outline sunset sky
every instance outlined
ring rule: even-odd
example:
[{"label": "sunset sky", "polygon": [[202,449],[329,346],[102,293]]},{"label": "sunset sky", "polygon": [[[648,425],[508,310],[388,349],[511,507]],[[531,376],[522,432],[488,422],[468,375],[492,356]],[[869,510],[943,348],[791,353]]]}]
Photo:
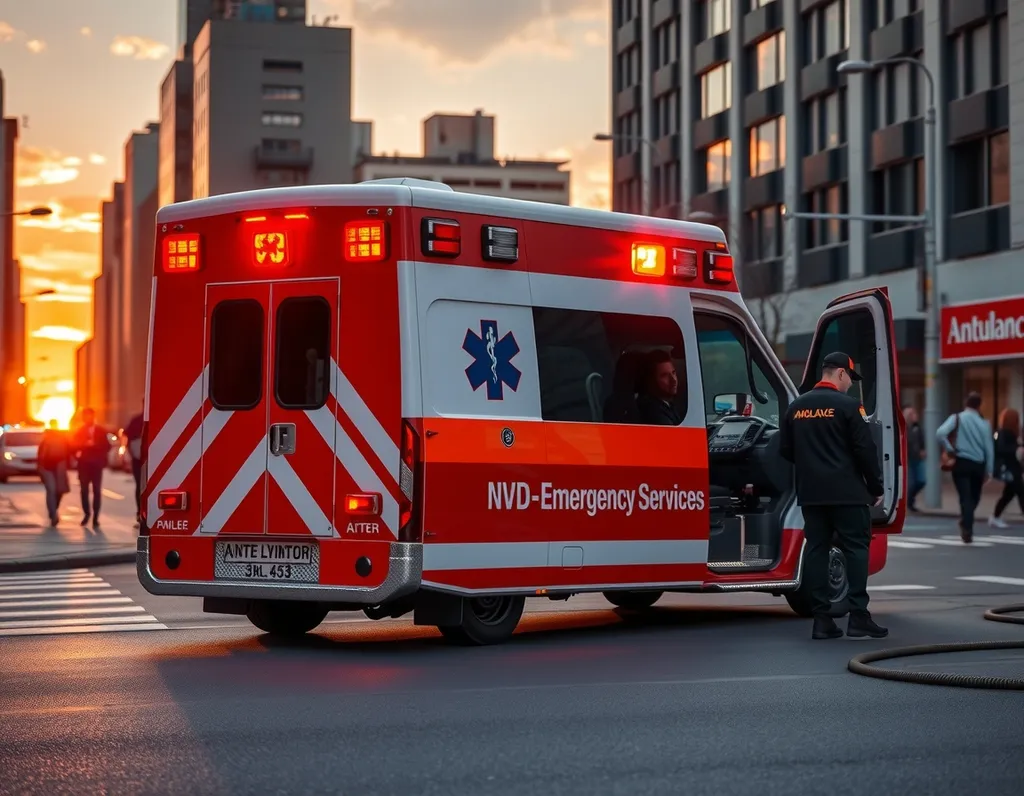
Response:
[{"label": "sunset sky", "polygon": [[[91,334],[91,280],[99,273],[99,201],[108,197],[111,183],[123,176],[122,146],[131,132],[158,118],[158,86],[174,56],[178,0],[0,0],[0,65],[6,84],[6,115],[21,117],[16,201],[21,208],[47,203],[56,211],[48,218],[20,219],[15,246],[22,265],[22,293],[55,289],[57,293],[28,300],[28,371],[34,412],[46,396],[73,395],[74,349]],[[309,0],[310,14],[320,21],[329,13],[354,29],[353,117],[374,120],[374,150],[418,155],[421,149],[420,121],[434,112],[471,112],[478,107],[496,115],[498,156],[571,158],[573,204],[606,208],[609,200],[609,145],[592,141],[593,134],[606,129],[609,119],[608,0],[517,0],[507,3],[484,0]]]}]

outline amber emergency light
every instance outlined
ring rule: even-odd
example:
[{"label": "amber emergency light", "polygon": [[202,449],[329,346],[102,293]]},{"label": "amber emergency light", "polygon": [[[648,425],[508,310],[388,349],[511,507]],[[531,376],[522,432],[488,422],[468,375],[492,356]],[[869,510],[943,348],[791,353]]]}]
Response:
[{"label": "amber emergency light", "polygon": [[644,276],[661,277],[666,274],[666,265],[665,248],[661,245],[642,243],[633,243],[632,248],[632,269],[633,273]]},{"label": "amber emergency light", "polygon": [[165,272],[193,272],[200,269],[200,233],[185,233],[166,237],[163,242],[163,267]]},{"label": "amber emergency light", "polygon": [[345,509],[347,513],[358,515],[378,515],[380,512],[380,495],[376,494],[347,494],[345,500]]},{"label": "amber emergency light", "polygon": [[269,267],[273,266],[284,267],[290,263],[290,251],[286,232],[257,232],[253,237],[253,259],[256,266],[261,267]]},{"label": "amber emergency light", "polygon": [[352,262],[379,262],[387,259],[387,234],[386,221],[353,221],[346,224],[344,228],[344,255],[346,260]]}]

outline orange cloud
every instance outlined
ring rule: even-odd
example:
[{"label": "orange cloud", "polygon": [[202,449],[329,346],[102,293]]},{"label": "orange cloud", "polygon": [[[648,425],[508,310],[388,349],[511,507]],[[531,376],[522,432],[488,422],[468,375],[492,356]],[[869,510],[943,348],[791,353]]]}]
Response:
[{"label": "orange cloud", "polygon": [[80,35],[87,37],[91,37],[93,32],[90,27],[87,26],[80,29]]},{"label": "orange cloud", "polygon": [[541,51],[550,56],[566,58],[573,56],[571,25],[580,21],[605,19],[608,13],[606,0],[519,0],[507,3],[484,3],[479,0],[433,0],[429,3],[397,0],[353,0],[347,3],[334,1],[334,6],[346,10],[347,22],[370,33],[392,35],[413,43],[428,51],[443,64],[478,64],[501,49]]},{"label": "orange cloud", "polygon": [[7,43],[13,40],[17,36],[19,32],[7,22],[0,20],[0,43]]},{"label": "orange cloud", "polygon": [[24,146],[19,148],[17,160],[16,175],[17,185],[22,188],[69,183],[77,179],[80,173],[78,168],[81,164],[81,159],[73,157],[65,157],[53,150],[45,150],[33,147]]},{"label": "orange cloud", "polygon": [[[34,217],[30,216],[19,218],[19,226],[28,229],[38,229],[65,232],[83,232],[98,235],[101,231],[101,218],[99,210],[76,211],[56,201],[51,201],[46,205],[52,209],[51,215]],[[30,202],[22,202],[19,207],[26,210],[37,204]]]},{"label": "orange cloud", "polygon": [[34,54],[38,54],[44,51],[47,46],[44,40],[33,39],[26,42],[26,47]]},{"label": "orange cloud", "polygon": [[169,47],[163,43],[144,37],[131,35],[129,36],[116,36],[110,46],[110,53],[119,57],[129,57],[138,60],[159,60],[165,57],[169,52]]},{"label": "orange cloud", "polygon": [[89,335],[86,331],[68,326],[52,325],[45,325],[31,332],[30,337],[38,339],[42,339],[65,342],[81,343],[88,339]]}]

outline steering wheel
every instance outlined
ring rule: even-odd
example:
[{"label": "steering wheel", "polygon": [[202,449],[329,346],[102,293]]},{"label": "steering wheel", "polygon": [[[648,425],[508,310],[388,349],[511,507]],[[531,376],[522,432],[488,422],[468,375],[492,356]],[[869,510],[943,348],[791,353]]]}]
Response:
[{"label": "steering wheel", "polygon": [[748,439],[748,434],[744,435],[742,443],[737,442],[737,447],[733,448],[728,451],[731,454],[743,453],[754,447],[771,425],[766,419],[756,416],[751,415],[749,416],[727,416],[718,421],[720,426],[724,426],[728,424],[741,424],[748,428],[752,426],[756,427],[756,432],[752,438]]}]

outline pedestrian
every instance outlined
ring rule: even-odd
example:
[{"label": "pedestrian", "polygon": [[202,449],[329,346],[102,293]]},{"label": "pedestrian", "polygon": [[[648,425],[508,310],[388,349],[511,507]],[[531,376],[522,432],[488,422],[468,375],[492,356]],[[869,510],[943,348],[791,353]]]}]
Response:
[{"label": "pedestrian", "polygon": [[66,434],[59,430],[57,420],[51,420],[48,429],[43,433],[38,450],[38,466],[46,494],[46,503],[51,527],[56,528],[59,522],[59,508],[62,497],[70,492],[68,472],[72,454],[70,444]]},{"label": "pedestrian", "polygon": [[916,498],[926,484],[925,459],[926,454],[923,433],[916,409],[912,406],[907,406],[903,409],[907,428],[908,441],[907,445],[908,453],[908,510],[916,513]]},{"label": "pedestrian", "polygon": [[944,468],[950,470],[960,503],[960,514],[959,525],[962,541],[968,544],[972,542],[975,513],[980,500],[983,486],[991,477],[994,465],[994,447],[993,434],[990,423],[981,414],[982,398],[976,391],[968,395],[963,411],[950,415],[938,429],[937,436],[946,454]]},{"label": "pedestrian", "polygon": [[806,545],[804,569],[812,601],[813,620],[812,639],[833,639],[844,635],[830,615],[829,574],[830,551],[834,537],[846,555],[850,613],[846,635],[853,637],[885,638],[889,631],[874,622],[869,612],[867,587],[871,533],[870,506],[880,504],[885,491],[878,454],[861,402],[846,394],[854,382],[863,380],[845,353],[835,352],[824,357],[821,379],[810,391],[798,397],[788,408],[780,428],[780,455],[794,464],[798,501],[803,513]]},{"label": "pedestrian", "polygon": [[135,484],[136,520],[136,524],[141,523],[141,500],[142,438],[144,426],[144,416],[141,412],[130,419],[124,433],[127,440],[127,451],[131,461],[132,472]]},{"label": "pedestrian", "polygon": [[1004,483],[1003,492],[996,504],[989,520],[989,526],[1004,529],[1010,527],[1000,517],[1015,495],[1023,515],[1024,513],[1024,478],[1020,456],[1021,442],[1020,438],[1021,428],[1020,415],[1015,409],[1007,408],[1000,415],[997,436],[994,446],[995,477]]},{"label": "pedestrian", "polygon": [[[73,447],[77,460],[77,465],[83,514],[81,525],[86,526],[91,518],[93,528],[99,528],[99,515],[101,506],[102,478],[107,462],[110,445],[106,430],[96,423],[95,410],[86,407],[82,414],[82,424],[75,433]],[[92,493],[92,500],[90,505],[90,489]]]}]

